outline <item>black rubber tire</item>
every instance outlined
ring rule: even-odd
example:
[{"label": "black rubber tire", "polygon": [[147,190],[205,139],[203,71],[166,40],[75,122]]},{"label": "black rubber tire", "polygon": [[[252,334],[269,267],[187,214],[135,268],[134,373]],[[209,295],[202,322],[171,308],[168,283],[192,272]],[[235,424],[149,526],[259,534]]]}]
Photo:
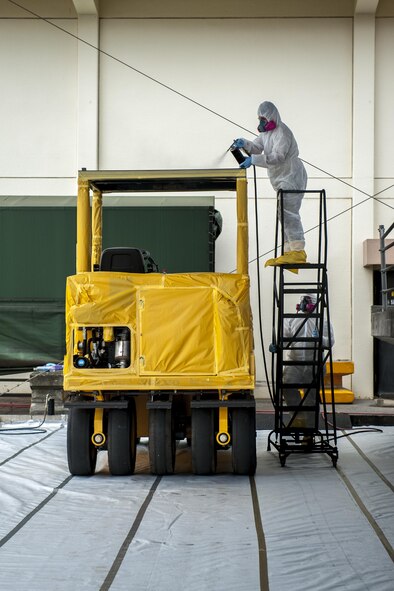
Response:
[{"label": "black rubber tire", "polygon": [[131,400],[127,409],[111,409],[108,414],[108,459],[109,469],[112,475],[117,476],[129,475],[134,473],[136,458],[136,416],[134,400]]},{"label": "black rubber tire", "polygon": [[70,408],[68,417],[67,434],[67,454],[70,473],[77,476],[89,476],[94,473],[97,459],[97,448],[92,444],[91,437],[93,433],[94,410],[75,408]]},{"label": "black rubber tire", "polygon": [[243,475],[254,475],[256,468],[256,417],[254,408],[243,407],[232,409],[232,464],[234,474]]},{"label": "black rubber tire", "polygon": [[192,443],[191,447],[192,453],[192,469],[194,474],[199,475],[210,475],[216,472],[217,451],[215,437],[215,410],[208,408],[192,408]]},{"label": "black rubber tire", "polygon": [[176,451],[176,444],[172,413],[171,409],[151,409],[149,412],[149,447],[150,469],[152,474],[161,475],[171,474],[174,472]]}]

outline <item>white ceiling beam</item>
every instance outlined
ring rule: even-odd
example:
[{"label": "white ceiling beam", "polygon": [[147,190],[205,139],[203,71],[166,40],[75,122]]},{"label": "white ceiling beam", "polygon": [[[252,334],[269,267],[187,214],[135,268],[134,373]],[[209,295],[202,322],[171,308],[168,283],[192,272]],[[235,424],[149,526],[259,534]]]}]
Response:
[{"label": "white ceiling beam", "polygon": [[76,11],[78,15],[99,15],[99,0],[72,0],[75,7]]}]

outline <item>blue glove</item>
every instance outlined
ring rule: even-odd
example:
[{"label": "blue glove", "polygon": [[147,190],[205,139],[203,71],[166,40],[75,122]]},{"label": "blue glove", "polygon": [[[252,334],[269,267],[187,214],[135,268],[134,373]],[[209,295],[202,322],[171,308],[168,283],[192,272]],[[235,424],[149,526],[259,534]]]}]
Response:
[{"label": "blue glove", "polygon": [[252,164],[252,157],[248,156],[240,165],[240,168],[245,168],[243,169],[249,168]]},{"label": "blue glove", "polygon": [[233,143],[233,146],[237,148],[243,148],[245,145],[245,140],[242,138],[237,138],[239,139],[235,139]]}]

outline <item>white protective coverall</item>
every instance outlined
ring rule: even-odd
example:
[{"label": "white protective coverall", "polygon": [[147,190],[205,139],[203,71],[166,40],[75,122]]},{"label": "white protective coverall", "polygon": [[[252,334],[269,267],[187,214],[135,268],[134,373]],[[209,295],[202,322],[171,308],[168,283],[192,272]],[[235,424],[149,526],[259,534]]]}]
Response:
[{"label": "white protective coverall", "polygon": [[[298,318],[284,319],[284,330],[283,335],[284,339],[296,336],[301,338],[318,336],[316,318],[308,318],[305,323],[305,314],[301,312]],[[290,366],[285,366],[283,374],[283,383],[312,383],[313,377],[313,366],[294,365]],[[302,343],[296,342],[291,345],[291,349],[287,353],[287,359],[293,361],[308,361],[314,359],[313,343]],[[305,427],[314,427],[315,417],[313,411],[299,411],[292,422],[292,426]],[[294,406],[299,405],[301,401],[301,396],[298,389],[284,389],[283,392],[286,404]],[[330,331],[331,343],[329,339],[328,324],[326,320],[323,325],[323,329],[322,344],[324,349],[328,349],[330,345],[334,346],[334,330],[330,322]],[[315,405],[317,398],[317,390],[311,388],[304,403],[307,407]],[[313,304],[317,301],[315,296],[310,296]],[[303,346],[308,346],[312,349],[304,350]],[[293,416],[294,411],[290,413]],[[304,387],[305,390],[309,389]]]},{"label": "white protective coverall", "polygon": [[[275,129],[261,133],[254,141],[244,140],[244,146],[247,152],[252,155],[252,164],[258,166],[266,168],[271,184],[275,191],[300,190],[299,194],[283,194],[283,227],[285,242],[283,251],[300,251],[305,249],[304,232],[299,212],[307,183],[307,174],[304,166],[300,158],[297,143],[292,132],[282,121],[277,108],[272,102],[265,101],[258,107],[258,117],[264,117],[269,121],[274,121],[276,125]],[[280,207],[278,205],[278,213],[282,223]]]}]

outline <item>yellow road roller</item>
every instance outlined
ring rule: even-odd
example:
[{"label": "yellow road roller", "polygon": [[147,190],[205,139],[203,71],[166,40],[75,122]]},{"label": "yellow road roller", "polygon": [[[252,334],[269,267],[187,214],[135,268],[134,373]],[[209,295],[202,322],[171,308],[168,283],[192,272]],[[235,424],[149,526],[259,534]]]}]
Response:
[{"label": "yellow road roller", "polygon": [[[245,171],[240,169],[216,170],[126,171],[80,171],[78,176],[76,274],[67,278],[66,295],[66,353],[64,363],[64,389],[68,398],[67,454],[70,472],[75,475],[94,474],[98,450],[107,450],[109,470],[112,475],[128,475],[134,472],[139,439],[148,438],[150,469],[153,474],[164,475],[174,473],[177,441],[186,440],[191,447],[193,474],[215,474],[218,450],[225,449],[232,455],[232,469],[235,474],[253,474],[256,466],[256,437],[254,388],[255,380],[252,322],[249,293],[248,256],[247,183]],[[200,272],[167,273],[159,271],[142,245],[102,248],[103,196],[143,193],[175,192],[216,194],[220,191],[235,193],[237,227],[236,250],[236,271],[232,273]]]}]

